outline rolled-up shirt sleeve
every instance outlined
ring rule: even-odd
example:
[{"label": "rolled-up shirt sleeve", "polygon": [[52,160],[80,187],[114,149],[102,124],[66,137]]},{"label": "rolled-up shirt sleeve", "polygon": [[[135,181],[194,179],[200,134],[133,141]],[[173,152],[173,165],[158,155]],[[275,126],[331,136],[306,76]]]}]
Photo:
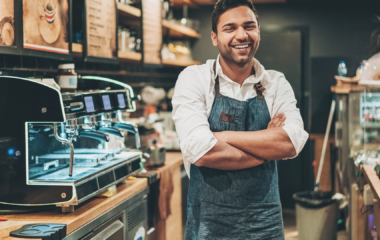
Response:
[{"label": "rolled-up shirt sleeve", "polygon": [[296,155],[292,158],[296,157],[300,153],[304,146],[309,136],[307,132],[304,130],[304,126],[302,118],[299,110],[296,105],[297,103],[292,87],[282,74],[278,80],[277,90],[273,105],[273,112],[272,116],[276,115],[274,114],[284,113],[286,117],[285,124],[283,128],[287,133],[296,151]]},{"label": "rolled-up shirt sleeve", "polygon": [[196,72],[189,67],[180,74],[177,80],[172,101],[173,109],[172,116],[179,139],[180,145],[184,160],[192,164],[193,164],[214,147],[217,141],[210,129],[207,113],[205,91],[204,86]]}]

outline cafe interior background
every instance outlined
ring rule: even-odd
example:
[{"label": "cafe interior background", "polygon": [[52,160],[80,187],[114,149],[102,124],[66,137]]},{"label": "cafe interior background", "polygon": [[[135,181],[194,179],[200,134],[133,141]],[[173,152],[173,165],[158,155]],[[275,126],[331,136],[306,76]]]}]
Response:
[{"label": "cafe interior background", "polygon": [[[36,0],[0,0],[0,113],[0,236],[4,239],[23,239],[34,234],[61,236],[55,239],[147,239],[183,239],[186,216],[186,199],[189,180],[184,169],[177,136],[171,117],[173,89],[179,73],[188,66],[200,64],[217,57],[218,49],[211,44],[211,16],[215,0]],[[380,1],[374,0],[254,0],[261,29],[261,42],[256,57],[265,68],[283,72],[293,88],[309,139],[304,149],[296,159],[278,162],[279,186],[283,211],[286,239],[379,239],[376,226],[380,226],[380,182],[377,167],[379,143],[378,121],[380,69],[380,11]],[[40,107],[40,101],[59,105],[65,110],[66,119],[60,121],[44,119],[44,124],[32,123],[34,105]],[[46,146],[60,140],[65,147],[65,155],[60,157]],[[47,176],[73,167],[74,174],[64,180]],[[42,87],[59,89],[61,101],[45,93]],[[49,192],[53,195],[58,192],[63,199],[38,201]],[[321,197],[313,194],[319,169],[318,190],[327,193]],[[73,163],[69,145],[61,138],[75,141]],[[39,131],[47,131],[45,143],[38,142]],[[25,134],[10,136],[9,129],[18,129]],[[70,187],[69,193],[60,193],[62,185]],[[35,185],[42,186],[43,194],[34,189]],[[29,144],[11,145],[19,141],[29,141]],[[92,155],[82,161],[77,156]],[[34,156],[34,147],[42,149]],[[79,168],[83,170],[85,174],[74,173]],[[120,104],[119,94],[126,98]],[[117,159],[119,165],[109,164]],[[95,186],[84,185],[93,181]],[[47,153],[57,155],[48,158]],[[94,102],[88,103],[89,95]]]}]

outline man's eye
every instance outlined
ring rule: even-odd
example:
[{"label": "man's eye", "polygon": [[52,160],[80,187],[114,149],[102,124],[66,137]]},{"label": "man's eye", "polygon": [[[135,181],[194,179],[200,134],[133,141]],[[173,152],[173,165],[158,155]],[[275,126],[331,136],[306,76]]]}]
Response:
[{"label": "man's eye", "polygon": [[234,29],[230,28],[225,28],[225,31],[232,31]]},{"label": "man's eye", "polygon": [[244,28],[251,30],[257,28],[254,26],[247,26]]}]

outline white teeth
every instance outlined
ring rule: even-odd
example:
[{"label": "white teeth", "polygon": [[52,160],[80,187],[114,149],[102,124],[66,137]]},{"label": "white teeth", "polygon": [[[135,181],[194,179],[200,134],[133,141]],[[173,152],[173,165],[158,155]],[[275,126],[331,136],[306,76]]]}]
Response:
[{"label": "white teeth", "polygon": [[244,49],[249,47],[249,45],[241,45],[239,46],[234,46],[234,48],[239,49]]}]

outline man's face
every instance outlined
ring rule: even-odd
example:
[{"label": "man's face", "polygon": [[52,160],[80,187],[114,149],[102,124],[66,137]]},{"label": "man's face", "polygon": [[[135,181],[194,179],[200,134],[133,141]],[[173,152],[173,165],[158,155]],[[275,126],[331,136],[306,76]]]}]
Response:
[{"label": "man's face", "polygon": [[214,46],[217,46],[222,57],[229,62],[237,65],[242,66],[251,61],[259,46],[260,38],[260,29],[255,15],[251,9],[246,6],[241,6],[231,9],[230,9],[221,15],[217,27],[218,34],[212,32],[211,36]]}]

